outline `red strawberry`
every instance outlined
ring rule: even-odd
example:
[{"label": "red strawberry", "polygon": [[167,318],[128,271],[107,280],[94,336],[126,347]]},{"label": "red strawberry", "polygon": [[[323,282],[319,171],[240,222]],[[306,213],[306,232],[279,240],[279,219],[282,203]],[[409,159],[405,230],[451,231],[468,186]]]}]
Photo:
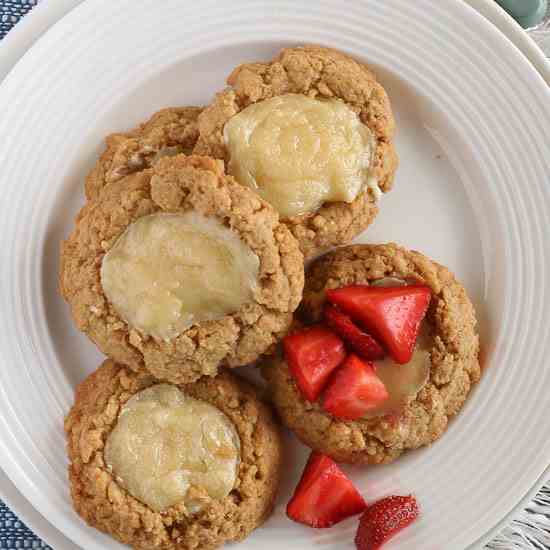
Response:
[{"label": "red strawberry", "polygon": [[360,323],[376,338],[386,347],[392,357],[397,363],[404,364],[410,361],[413,353],[421,322],[425,315],[431,298],[431,288],[421,285],[410,285],[398,287],[380,287],[359,285],[344,287],[339,289],[327,290],[326,294],[329,301],[338,306],[354,320]]},{"label": "red strawberry", "polygon": [[291,373],[304,397],[310,401],[315,401],[319,396],[333,370],[343,362],[346,356],[344,345],[340,337],[330,330],[322,326],[314,326],[291,334],[283,339],[283,345],[286,359]]},{"label": "red strawberry", "polygon": [[287,515],[291,520],[317,528],[327,528],[349,517],[363,512],[366,507],[365,501],[350,481],[331,458],[316,452],[312,452],[292,498],[287,505]]},{"label": "red strawberry", "polygon": [[419,509],[416,499],[411,495],[407,496],[390,496],[376,502],[367,508],[367,509],[361,517],[355,540],[356,546],[358,550],[377,550],[389,539],[403,529],[411,524],[419,515]]},{"label": "red strawberry", "polygon": [[354,420],[362,417],[367,412],[386,400],[389,396],[384,384],[376,374],[374,364],[363,361],[354,355],[350,355],[344,364],[335,374],[329,383],[325,393],[323,405],[324,409],[336,417],[347,420]]},{"label": "red strawberry", "polygon": [[324,318],[328,326],[331,328],[349,344],[354,351],[363,358],[370,361],[384,358],[385,353],[382,347],[368,334],[364,332],[356,325],[355,325],[350,317],[333,306],[327,305],[324,310]]}]

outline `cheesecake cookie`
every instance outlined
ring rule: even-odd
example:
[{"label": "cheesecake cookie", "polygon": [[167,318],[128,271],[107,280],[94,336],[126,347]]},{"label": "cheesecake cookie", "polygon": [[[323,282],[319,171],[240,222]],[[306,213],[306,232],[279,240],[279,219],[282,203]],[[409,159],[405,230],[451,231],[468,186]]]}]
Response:
[{"label": "cheesecake cookie", "polygon": [[222,162],[203,157],[179,155],[162,159],[153,166],[107,185],[96,199],[88,203],[77,217],[76,228],[62,247],[60,289],[71,308],[76,325],[91,338],[106,355],[133,368],[145,368],[158,378],[176,383],[192,382],[203,375],[215,375],[220,365],[234,367],[250,363],[269,350],[288,329],[301,298],[303,286],[303,258],[297,243],[271,206],[223,172]]},{"label": "cheesecake cookie", "polygon": [[86,179],[85,190],[87,199],[93,199],[97,197],[102,189],[109,183],[117,181],[130,174],[149,168],[164,156],[171,156],[181,153],[191,154],[198,138],[198,127],[197,120],[201,109],[197,107],[181,107],[179,108],[166,108],[156,113],[147,121],[135,129],[125,133],[115,133],[106,137],[106,148],[96,164]]},{"label": "cheesecake cookie", "polygon": [[[359,245],[339,248],[315,261],[308,270],[300,315],[306,324],[322,322],[339,332],[347,346],[351,341],[352,360],[338,370],[322,399],[306,399],[283,356],[276,356],[267,363],[263,372],[269,383],[275,405],[283,421],[305,444],[342,462],[375,464],[391,462],[407,450],[430,444],[443,434],[450,419],[460,411],[473,385],[480,379],[479,348],[474,309],[463,287],[449,270],[417,252],[407,250],[394,244],[382,245]],[[413,293],[428,293],[425,314],[412,356],[396,362],[392,356],[366,365],[356,356],[366,353],[376,357],[380,348],[363,330],[334,305],[327,306],[327,289],[341,289],[328,294],[333,303],[346,305],[349,292],[353,300],[368,286],[401,286]],[[342,342],[335,335],[324,337],[323,342],[332,347],[323,355],[335,357],[335,365],[343,362]],[[346,391],[352,392],[354,377],[359,371],[367,387],[366,394],[354,402],[347,401]],[[372,406],[365,415],[353,419],[354,406],[360,410],[362,398],[370,400]],[[305,336],[312,337],[328,329],[321,326]],[[338,411],[338,416],[327,411]],[[389,307],[385,314],[392,314]]]},{"label": "cheesecake cookie", "polygon": [[298,241],[307,258],[325,248],[350,241],[371,223],[378,211],[377,203],[381,195],[391,189],[397,164],[397,157],[393,142],[395,123],[387,94],[367,66],[338,51],[316,46],[285,48],[273,61],[245,64],[237,67],[228,78],[229,87],[217,94],[215,99],[199,116],[199,136],[195,152],[226,160],[229,171],[239,182],[252,188],[275,207]]},{"label": "cheesecake cookie", "polygon": [[270,515],[278,487],[281,462],[281,440],[269,408],[258,400],[254,387],[226,372],[214,378],[206,377],[195,383],[176,386],[156,381],[149,373],[138,373],[108,360],[78,387],[74,404],[64,423],[68,444],[70,489],[75,510],[90,525],[139,550],[161,550],[213,549],[226,542],[244,539]]}]

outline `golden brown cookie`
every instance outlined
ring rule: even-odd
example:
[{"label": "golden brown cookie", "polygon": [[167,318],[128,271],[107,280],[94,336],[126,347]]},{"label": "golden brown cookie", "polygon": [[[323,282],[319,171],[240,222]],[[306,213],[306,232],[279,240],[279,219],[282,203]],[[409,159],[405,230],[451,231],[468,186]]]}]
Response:
[{"label": "golden brown cookie", "polygon": [[431,363],[428,381],[416,396],[399,415],[349,421],[339,420],[324,411],[319,403],[312,403],[302,398],[283,358],[276,357],[267,363],[263,371],[271,389],[274,403],[283,421],[305,444],[342,462],[375,464],[391,462],[407,450],[430,444],[443,434],[450,418],[457,414],[463,405],[472,387],[480,379],[479,348],[474,309],[463,287],[449,270],[416,251],[410,251],[394,244],[381,245],[358,245],[339,248],[316,260],[307,272],[301,315],[310,323],[321,319],[325,290],[358,284],[368,284],[384,278],[393,278],[427,284],[434,294],[426,318],[433,337],[433,346],[430,352]]},{"label": "golden brown cookie", "polygon": [[227,373],[214,378],[202,378],[199,382],[178,387],[185,395],[209,404],[222,412],[237,432],[240,442],[240,458],[233,489],[222,499],[202,497],[200,509],[194,512],[189,511],[182,503],[177,503],[159,512],[130,495],[114,474],[105,457],[105,448],[119,420],[119,413],[132,397],[138,393],[157,384],[153,377],[144,373],[139,374],[108,360],[78,387],[75,403],[65,421],[65,428],[68,444],[70,487],[75,510],[90,525],[137,549],[148,550],[159,548],[164,550],[213,549],[226,542],[244,539],[269,516],[273,507],[278,485],[281,461],[281,443],[277,427],[267,406],[259,401],[253,388],[247,383]]},{"label": "golden brown cookie", "polygon": [[[180,155],[162,159],[152,168],[128,176],[122,181],[109,184],[97,198],[86,205],[77,218],[75,230],[62,247],[60,281],[60,291],[69,304],[77,327],[88,335],[104,353],[115,360],[132,368],[145,368],[158,378],[176,383],[184,383],[196,380],[203,375],[215,375],[220,365],[233,367],[250,363],[269,350],[287,330],[302,296],[303,282],[303,257],[287,227],[281,224],[275,211],[251,191],[236,183],[232,177],[225,175],[220,162],[204,157]],[[157,338],[131,326],[106,296],[102,274],[104,261],[130,227],[147,216],[158,214],[182,215],[190,212],[209,219],[257,258],[257,283],[247,301],[237,310],[222,317],[197,323],[171,337]],[[202,279],[209,281],[207,272]]]},{"label": "golden brown cookie", "polygon": [[138,127],[126,133],[115,133],[106,137],[106,148],[87,178],[85,185],[85,191],[87,199],[95,199],[106,184],[117,181],[130,174],[150,167],[162,157],[182,153],[191,154],[198,138],[198,130],[197,119],[202,109],[198,107],[165,108],[154,114],[149,120]]},{"label": "golden brown cookie", "polygon": [[[244,64],[236,68],[227,80],[229,87],[218,94],[212,104],[205,108],[199,117],[199,138],[194,152],[229,161],[229,153],[224,140],[224,127],[229,120],[248,106],[268,99],[287,94],[302,94],[311,98],[343,100],[359,117],[361,122],[371,130],[376,141],[372,170],[380,191],[385,193],[391,189],[398,162],[393,142],[395,124],[389,100],[383,88],[369,68],[340,52],[317,46],[306,46],[284,49],[272,62]],[[376,196],[372,189],[364,187],[362,192],[351,202],[327,202],[315,212],[283,219],[297,239],[306,258],[325,248],[348,242],[365,229],[372,222],[378,211]]]}]

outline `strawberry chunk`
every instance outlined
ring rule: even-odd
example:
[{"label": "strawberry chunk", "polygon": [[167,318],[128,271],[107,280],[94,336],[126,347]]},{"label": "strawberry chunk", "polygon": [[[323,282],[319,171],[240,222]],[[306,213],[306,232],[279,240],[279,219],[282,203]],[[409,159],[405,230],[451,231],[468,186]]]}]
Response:
[{"label": "strawberry chunk", "polygon": [[390,496],[376,502],[367,508],[367,509],[361,517],[355,540],[357,550],[377,550],[389,539],[403,529],[411,524],[419,515],[419,510],[417,502],[413,495],[407,496]]},{"label": "strawberry chunk", "polygon": [[355,420],[361,417],[387,399],[389,395],[384,384],[377,375],[373,364],[363,361],[354,355],[350,355],[342,367],[336,373],[328,385],[325,393],[323,405],[324,409],[335,417],[347,420]]},{"label": "strawberry chunk", "polygon": [[316,401],[323,389],[331,373],[345,360],[346,354],[344,344],[340,337],[330,330],[322,326],[313,326],[291,334],[284,338],[283,345],[286,360],[291,373],[304,397],[310,401]]},{"label": "strawberry chunk", "polygon": [[369,361],[382,359],[385,354],[384,350],[376,340],[371,336],[363,331],[354,323],[350,317],[333,306],[327,305],[324,310],[324,318],[327,325],[331,328],[349,344],[353,351],[363,358]]},{"label": "strawberry chunk", "polygon": [[423,285],[409,285],[397,287],[380,287],[356,285],[326,291],[328,301],[339,307],[355,321],[359,323],[384,345],[392,357],[397,363],[404,364],[410,361],[413,353],[421,322],[426,314],[431,298],[431,289]]},{"label": "strawberry chunk", "polygon": [[327,528],[347,518],[365,511],[366,504],[361,495],[332,459],[318,452],[312,452],[292,498],[287,505],[287,515],[292,520],[316,528]]}]

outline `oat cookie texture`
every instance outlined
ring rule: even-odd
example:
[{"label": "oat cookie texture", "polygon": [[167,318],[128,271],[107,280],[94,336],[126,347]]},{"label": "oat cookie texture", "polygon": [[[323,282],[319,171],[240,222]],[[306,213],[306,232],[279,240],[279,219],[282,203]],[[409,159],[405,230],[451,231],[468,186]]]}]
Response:
[{"label": "oat cookie texture", "polygon": [[226,372],[214,378],[204,377],[197,383],[180,386],[181,391],[196,399],[203,400],[220,409],[235,426],[241,442],[241,458],[235,487],[227,497],[221,500],[210,500],[202,510],[193,515],[186,515],[182,506],[176,504],[160,514],[134,498],[120,486],[107,466],[103,454],[105,442],[116,423],[121,407],[136,393],[154,384],[154,378],[146,373],[138,373],[108,360],[78,387],[74,404],[64,423],[68,445],[70,487],[75,510],[89,524],[138,550],[160,549],[165,550],[210,550],[230,541],[242,540],[268,517],[273,507],[278,485],[281,461],[281,443],[278,430],[268,407],[259,401],[252,386]]},{"label": "oat cookie texture", "polygon": [[198,125],[197,120],[202,108],[196,107],[178,107],[163,109],[154,114],[149,120],[131,131],[124,133],[115,133],[106,137],[106,148],[89,174],[85,183],[85,191],[87,199],[94,199],[108,183],[118,181],[128,175],[150,167],[162,157],[182,153],[191,153],[198,138]]},{"label": "oat cookie texture", "polygon": [[374,464],[391,462],[407,450],[430,444],[444,433],[450,419],[460,411],[472,387],[480,379],[479,348],[474,308],[463,287],[449,270],[418,252],[407,250],[394,244],[381,245],[356,245],[337,249],[316,260],[307,272],[301,316],[311,322],[321,319],[325,290],[349,285],[364,284],[388,277],[417,281],[432,288],[433,296],[426,318],[433,336],[433,347],[430,352],[431,364],[428,382],[397,418],[384,417],[349,421],[339,420],[326,413],[318,403],[311,403],[302,397],[283,359],[276,356],[265,365],[263,372],[269,383],[275,405],[283,421],[307,445],[345,463]]},{"label": "oat cookie texture", "polygon": [[[228,153],[224,141],[223,132],[224,126],[229,119],[251,104],[289,93],[302,94],[314,98],[337,98],[342,100],[358,114],[361,120],[373,133],[376,140],[376,150],[373,172],[383,193],[391,189],[398,162],[393,140],[395,123],[388,96],[370,69],[365,65],[335,50],[317,46],[306,46],[284,49],[273,61],[242,64],[233,71],[227,81],[228,87],[217,95],[198,117],[199,135],[195,152],[228,161]],[[377,204],[371,190],[365,190],[350,204],[344,202],[326,203],[316,212],[283,220],[297,239],[305,256],[310,257],[322,250],[335,245],[345,244],[369,226],[378,212]]]},{"label": "oat cookie texture", "polygon": [[[134,173],[107,185],[96,199],[89,201],[77,216],[76,227],[61,249],[60,291],[69,304],[76,326],[88,335],[105,354],[118,362],[139,370],[144,368],[158,378],[176,383],[192,382],[204,375],[216,375],[220,366],[233,367],[250,363],[271,349],[289,328],[293,314],[301,299],[303,286],[303,257],[294,238],[286,226],[280,223],[277,213],[254,193],[225,175],[220,162],[206,157],[178,155],[161,159],[151,168]],[[117,313],[103,291],[100,274],[102,259],[129,225],[141,217],[158,212],[177,213],[191,211],[219,220],[237,234],[259,258],[259,284],[251,300],[234,313],[217,320],[207,321],[192,326],[177,336],[167,341],[144,335],[127,324]]]}]

